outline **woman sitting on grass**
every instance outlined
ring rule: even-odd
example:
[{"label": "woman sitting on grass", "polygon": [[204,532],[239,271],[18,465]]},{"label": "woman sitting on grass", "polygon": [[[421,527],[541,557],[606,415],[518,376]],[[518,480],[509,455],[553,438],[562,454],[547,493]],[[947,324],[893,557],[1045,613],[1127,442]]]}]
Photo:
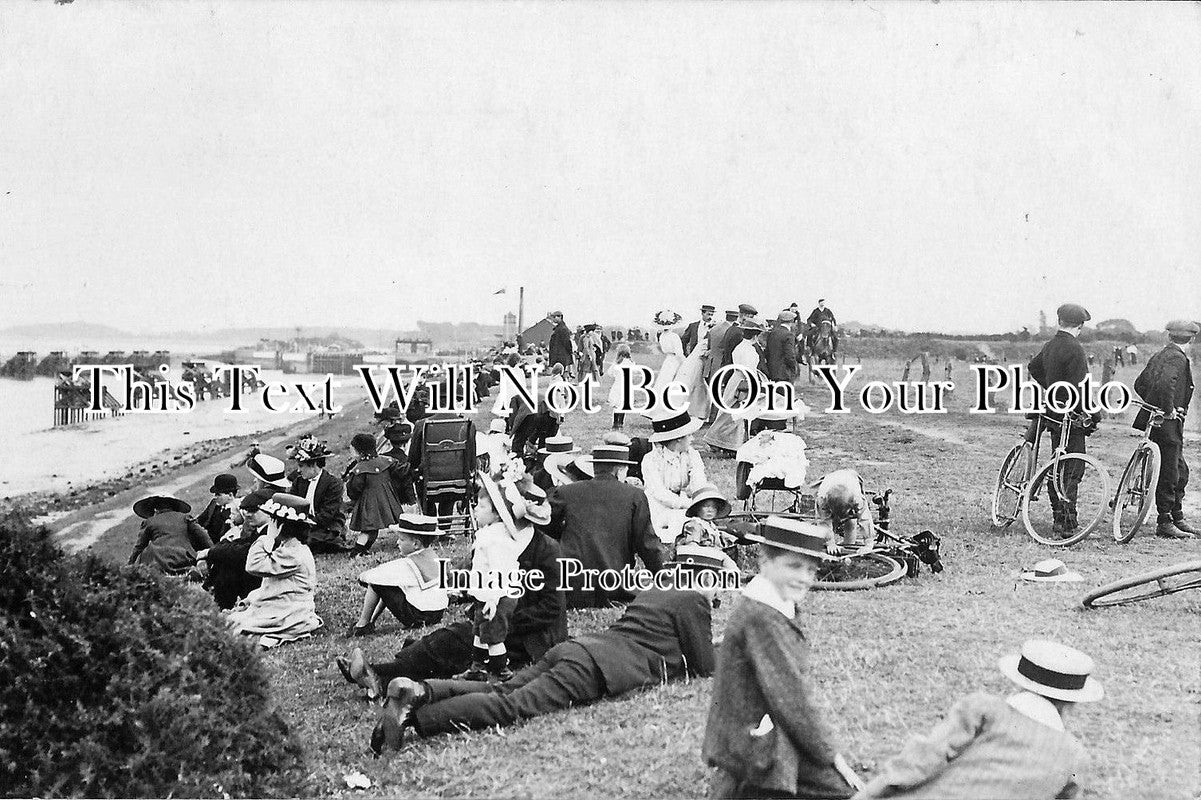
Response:
[{"label": "woman sitting on grass", "polygon": [[260,587],[252,592],[229,613],[230,626],[239,634],[260,635],[259,643],[266,648],[307,637],[324,624],[315,611],[314,595],[317,582],[314,558],[306,542],[315,523],[304,498],[278,492],[258,509],[268,518],[267,532],[253,543],[246,558],[246,571],[263,579]]},{"label": "woman sitting on grass", "polygon": [[191,505],[174,497],[160,496],[151,496],[134,503],[133,510],[143,521],[137,542],[127,563],[146,565],[166,575],[183,575],[196,565],[198,554],[205,552],[213,545],[209,535],[197,522],[186,516],[191,510]]}]

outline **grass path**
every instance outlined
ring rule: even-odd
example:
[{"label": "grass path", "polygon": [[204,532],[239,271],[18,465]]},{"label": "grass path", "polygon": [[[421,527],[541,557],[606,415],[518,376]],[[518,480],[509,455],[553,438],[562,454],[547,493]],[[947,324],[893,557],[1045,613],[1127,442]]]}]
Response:
[{"label": "grass path", "polygon": [[[1070,722],[1093,758],[1083,780],[1085,798],[1185,798],[1201,794],[1201,674],[1198,641],[1201,625],[1201,593],[1186,593],[1133,607],[1087,612],[1078,603],[1087,588],[1122,576],[1197,557],[1201,547],[1142,535],[1123,547],[1096,534],[1070,550],[1054,552],[1031,541],[1018,527],[998,535],[987,526],[989,495],[998,462],[1023,428],[1019,417],[967,415],[961,406],[941,417],[820,413],[827,395],[818,387],[802,387],[803,396],[816,412],[800,426],[809,448],[812,477],[838,466],[858,466],[870,487],[893,488],[893,526],[907,533],[930,527],[942,537],[946,571],[871,592],[813,594],[804,615],[814,648],[816,698],[836,743],[865,774],[897,750],[908,733],[928,729],[961,694],[978,689],[1008,694],[1010,688],[994,667],[997,659],[1033,636],[1061,639],[1095,656],[1108,696],[1102,703],[1079,709]],[[512,729],[435,738],[390,758],[375,760],[366,751],[373,709],[341,678],[332,661],[349,646],[340,635],[356,616],[361,593],[354,577],[372,563],[387,559],[390,540],[382,540],[367,564],[340,556],[319,558],[318,609],[327,623],[322,636],[265,655],[276,675],[277,700],[309,747],[313,795],[354,794],[341,781],[346,772],[363,771],[372,780],[368,796],[692,797],[704,794],[706,773],[699,756],[711,681],[666,686],[547,717]],[[1114,421],[1088,443],[1115,477],[1136,440],[1127,425]],[[1015,578],[1020,568],[1055,554],[1086,576],[1083,584],[1025,584]],[[346,452],[350,435],[365,426],[362,410],[351,410],[321,428],[335,450]],[[377,659],[398,649],[407,633],[385,621],[379,634],[360,643]],[[609,417],[572,416],[565,429],[586,447],[598,439]],[[94,548],[120,556],[132,545],[131,531],[119,526],[102,535]],[[723,491],[733,494],[733,461],[705,457],[707,470]],[[571,614],[572,634],[602,626],[616,615],[609,611]],[[196,503],[212,472],[197,472],[184,497]],[[718,635],[729,613],[728,603],[714,613]],[[645,420],[631,419],[627,432],[648,431]]]}]

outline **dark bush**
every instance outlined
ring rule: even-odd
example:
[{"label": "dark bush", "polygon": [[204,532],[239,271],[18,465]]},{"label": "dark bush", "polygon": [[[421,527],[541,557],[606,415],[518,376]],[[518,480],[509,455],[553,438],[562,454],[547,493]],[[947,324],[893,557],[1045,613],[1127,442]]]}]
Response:
[{"label": "dark bush", "polygon": [[196,588],[156,576],[142,568],[120,567],[89,557],[64,556],[49,540],[47,532],[12,517],[0,521],[0,772],[0,792],[7,796],[274,796],[299,794],[304,777],[301,747],[272,703],[266,670],[251,646],[229,634],[211,601]]}]

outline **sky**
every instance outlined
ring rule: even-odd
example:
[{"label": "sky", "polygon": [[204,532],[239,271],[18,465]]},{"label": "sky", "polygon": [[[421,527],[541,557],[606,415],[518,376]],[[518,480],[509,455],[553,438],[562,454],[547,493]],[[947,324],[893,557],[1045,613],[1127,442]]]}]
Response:
[{"label": "sky", "polygon": [[906,329],[992,332],[1018,329],[1067,300],[1085,304],[1097,320],[1124,316],[1143,329],[1201,314],[1201,10],[1198,4],[909,3],[204,3],[12,3],[0,10],[0,326],[80,320],[147,332],[264,325],[411,326],[417,320],[500,322],[524,285],[526,324],[560,308],[570,322],[646,324],[659,308],[694,318],[701,302],[729,308],[748,301],[768,316],[795,300],[807,311],[822,296],[840,318]]}]

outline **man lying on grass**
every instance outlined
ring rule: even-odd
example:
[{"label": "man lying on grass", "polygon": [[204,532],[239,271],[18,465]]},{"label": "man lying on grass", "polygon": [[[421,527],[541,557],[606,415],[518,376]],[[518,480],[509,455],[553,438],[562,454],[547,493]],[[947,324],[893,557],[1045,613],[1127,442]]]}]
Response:
[{"label": "man lying on grass", "polygon": [[[407,730],[423,737],[462,730],[511,725],[517,721],[685,677],[703,677],[712,673],[714,662],[711,626],[711,605],[717,590],[698,587],[722,582],[694,581],[698,588],[648,589],[639,593],[616,622],[605,631],[585,634],[555,646],[534,664],[516,673],[508,682],[491,684],[478,681],[395,678],[387,686],[387,697],[371,739],[372,750],[401,749]],[[703,571],[722,570],[724,553],[714,548],[684,546],[672,566],[681,570],[672,580]]]}]

